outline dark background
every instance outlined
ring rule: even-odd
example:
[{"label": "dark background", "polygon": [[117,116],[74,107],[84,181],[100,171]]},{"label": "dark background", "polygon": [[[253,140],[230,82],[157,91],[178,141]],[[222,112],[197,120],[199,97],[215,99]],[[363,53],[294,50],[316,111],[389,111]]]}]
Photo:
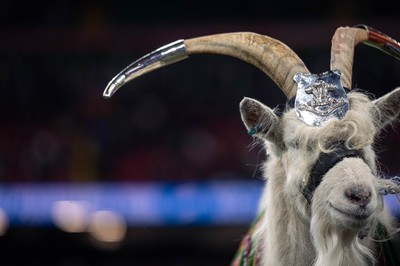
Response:
[{"label": "dark background", "polygon": [[[125,86],[110,99],[103,99],[102,93],[109,80],[131,62],[163,45],[176,40],[217,33],[241,31],[251,31],[277,38],[291,47],[303,60],[313,74],[329,70],[330,42],[336,27],[367,24],[384,32],[395,39],[400,39],[400,18],[392,2],[338,1],[307,3],[295,1],[190,2],[186,1],[65,1],[2,1],[0,12],[0,122],[0,179],[1,183],[50,182],[66,183],[140,181],[260,179],[259,163],[264,156],[259,147],[252,147],[252,141],[241,122],[238,105],[243,96],[256,98],[272,107],[285,101],[283,95],[261,71],[237,59],[214,55],[193,56],[189,59],[141,77]],[[48,265],[228,265],[247,224],[241,226],[175,228],[130,228],[127,240],[123,246],[111,252],[94,248],[80,235],[67,235],[52,228],[11,228],[7,234],[0,237],[0,247],[4,252],[5,265],[18,265],[26,260],[44,263],[48,252]],[[368,90],[378,97],[400,85],[400,62],[372,48],[363,45],[356,47],[352,86]],[[400,172],[397,156],[400,138],[395,129],[387,128],[377,146],[383,174],[395,175]],[[58,259],[50,260],[52,254]]]}]

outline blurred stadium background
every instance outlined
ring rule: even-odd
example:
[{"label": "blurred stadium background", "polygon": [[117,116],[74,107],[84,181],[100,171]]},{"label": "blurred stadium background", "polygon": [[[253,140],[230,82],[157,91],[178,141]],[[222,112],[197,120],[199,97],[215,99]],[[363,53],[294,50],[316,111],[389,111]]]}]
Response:
[{"label": "blurred stadium background", "polygon": [[[330,41],[336,27],[363,23],[372,26],[400,40],[398,11],[385,1],[371,3],[339,1],[308,3],[289,1],[213,2],[161,1],[35,1],[29,2],[4,0],[0,12],[0,122],[0,261],[0,265],[228,265],[243,235],[254,217],[263,182],[260,176],[260,165],[265,155],[259,146],[253,144],[240,120],[238,105],[243,96],[256,98],[271,106],[285,102],[284,97],[261,71],[236,59],[214,55],[193,56],[187,60],[144,76],[127,85],[107,101],[102,96],[103,90],[112,77],[133,61],[163,45],[179,39],[224,32],[251,31],[271,36],[284,42],[299,54],[313,73],[320,73],[329,69]],[[353,84],[379,96],[400,85],[400,62],[368,46],[357,46],[355,58]],[[382,174],[393,176],[400,173],[399,156],[400,138],[396,129],[387,128],[377,146]],[[396,216],[400,218],[397,198],[393,196],[387,200]]]}]

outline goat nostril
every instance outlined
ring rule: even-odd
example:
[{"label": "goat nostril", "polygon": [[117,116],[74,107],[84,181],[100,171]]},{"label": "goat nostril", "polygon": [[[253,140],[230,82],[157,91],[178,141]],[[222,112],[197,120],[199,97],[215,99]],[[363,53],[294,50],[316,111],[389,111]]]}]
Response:
[{"label": "goat nostril", "polygon": [[346,197],[353,203],[357,204],[361,206],[365,206],[366,205],[370,202],[371,196],[372,195],[371,190],[361,186],[356,186],[346,190],[345,193]]}]

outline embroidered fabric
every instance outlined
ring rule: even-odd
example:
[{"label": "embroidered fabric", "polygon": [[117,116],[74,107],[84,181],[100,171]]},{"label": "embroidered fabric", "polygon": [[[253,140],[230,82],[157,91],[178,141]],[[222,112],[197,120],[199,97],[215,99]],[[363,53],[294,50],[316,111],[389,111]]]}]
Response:
[{"label": "embroidered fabric", "polygon": [[259,226],[264,217],[265,210],[259,213],[256,218],[251,225],[249,229],[241,241],[238,249],[234,256],[230,266],[255,266],[259,265],[260,261],[260,257],[258,252],[257,252],[255,243],[256,241],[254,233]]}]

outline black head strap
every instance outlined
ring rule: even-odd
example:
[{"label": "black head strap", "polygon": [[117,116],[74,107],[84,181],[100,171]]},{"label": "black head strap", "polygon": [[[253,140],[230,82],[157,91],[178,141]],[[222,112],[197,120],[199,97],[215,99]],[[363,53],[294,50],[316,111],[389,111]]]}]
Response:
[{"label": "black head strap", "polygon": [[318,187],[326,173],[334,166],[339,162],[345,158],[356,157],[364,159],[363,153],[359,150],[351,150],[347,148],[341,143],[335,146],[335,151],[328,153],[321,153],[320,157],[316,162],[311,171],[309,181],[307,185],[303,190],[303,194],[309,203],[311,203],[314,191]]}]

